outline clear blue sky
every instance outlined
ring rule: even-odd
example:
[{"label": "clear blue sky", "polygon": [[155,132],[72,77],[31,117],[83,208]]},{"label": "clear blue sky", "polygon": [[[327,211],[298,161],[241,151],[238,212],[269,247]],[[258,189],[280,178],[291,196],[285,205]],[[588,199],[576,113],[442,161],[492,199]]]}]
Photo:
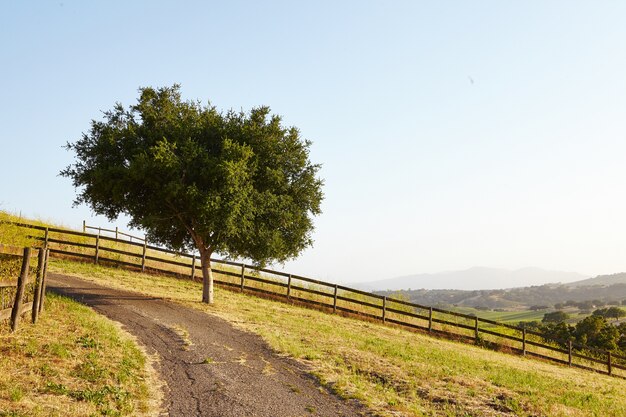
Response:
[{"label": "clear blue sky", "polygon": [[185,98],[209,100],[220,109],[247,109],[265,103],[313,142],[311,159],[324,165],[320,174],[326,181],[323,213],[316,221],[315,246],[285,268],[298,273],[343,282],[372,280],[415,273],[462,269],[477,265],[510,268],[530,266],[594,274],[626,271],[626,3],[621,1],[444,1],[240,2],[114,1],[98,2],[64,1],[5,1],[0,4],[0,38],[2,98],[0,102],[0,208],[78,227],[84,219],[104,227],[106,219],[92,217],[86,207],[72,208],[73,186],[56,174],[73,160],[61,145],[74,140],[117,101],[127,105],[135,102],[138,87],[181,84]]}]

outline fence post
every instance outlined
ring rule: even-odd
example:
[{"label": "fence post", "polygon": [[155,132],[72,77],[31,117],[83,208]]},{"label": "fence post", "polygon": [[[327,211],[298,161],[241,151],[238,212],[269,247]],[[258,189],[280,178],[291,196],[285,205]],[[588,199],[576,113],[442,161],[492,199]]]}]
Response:
[{"label": "fence post", "polygon": [[572,366],[572,342],[570,339],[568,342],[568,365],[571,366]]},{"label": "fence post", "polygon": [[479,338],[479,326],[478,317],[475,317],[475,324],[474,328],[475,336],[475,341],[478,342]]},{"label": "fence post", "polygon": [[335,314],[337,310],[338,290],[338,284],[335,284],[334,287],[333,306],[333,311]]},{"label": "fence post", "polygon": [[191,279],[192,281],[195,280],[196,262],[196,258],[195,253],[192,257],[191,274]]},{"label": "fence post", "polygon": [[82,222],[83,228],[83,233],[86,233],[86,220],[83,220],[83,224]]},{"label": "fence post", "polygon": [[386,321],[386,307],[387,297],[385,296],[383,297],[382,310],[382,320],[384,324]]},{"label": "fence post", "polygon": [[141,268],[142,272],[145,272],[146,255],[147,249],[147,240],[144,240],[143,250],[142,257]]},{"label": "fence post", "polygon": [[42,284],[43,268],[44,267],[45,249],[40,247],[38,254],[38,260],[36,277],[33,295],[33,299],[32,314],[31,316],[33,325],[37,322],[41,293],[40,289]]},{"label": "fence post", "polygon": [[241,278],[240,291],[242,292],[244,291],[245,281],[245,264],[242,263],[241,270]]},{"label": "fence post", "polygon": [[612,355],[610,351],[607,351],[608,356],[607,359],[608,375],[611,376],[612,374]]},{"label": "fence post", "polygon": [[115,232],[115,238],[117,241],[118,237],[118,228],[116,225]]},{"label": "fence post", "polygon": [[289,299],[291,296],[291,290],[292,276],[290,273],[288,277],[287,292],[287,298]]},{"label": "fence post", "polygon": [[44,243],[44,247],[46,247],[48,246],[49,234],[49,228],[47,227],[45,228]]},{"label": "fence post", "polygon": [[429,308],[429,320],[428,331],[431,332],[432,332],[433,326],[433,310],[432,306],[430,307]]},{"label": "fence post", "polygon": [[40,286],[40,294],[41,292],[39,307],[39,314],[43,310],[45,299],[47,279],[47,270],[50,251],[51,250],[44,246],[44,261],[42,277],[42,282]]},{"label": "fence post", "polygon": [[18,282],[16,292],[14,304],[12,309],[11,318],[11,330],[12,332],[16,331],[19,323],[20,315],[20,309],[21,309],[24,291],[28,277],[30,260],[31,248],[24,248],[22,264],[20,275],[18,278]]},{"label": "fence post", "polygon": [[525,356],[526,354],[526,327],[522,328],[522,355]]},{"label": "fence post", "polygon": [[100,239],[100,235],[99,233],[96,237],[96,242],[95,255],[94,260],[95,264],[98,264],[99,252]]}]

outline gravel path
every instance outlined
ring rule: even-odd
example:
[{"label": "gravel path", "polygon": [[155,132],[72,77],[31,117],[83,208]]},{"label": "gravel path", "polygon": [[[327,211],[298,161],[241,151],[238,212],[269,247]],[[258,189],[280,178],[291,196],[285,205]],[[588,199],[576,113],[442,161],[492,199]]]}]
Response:
[{"label": "gravel path", "polygon": [[279,356],[258,336],[236,329],[225,320],[162,299],[105,287],[73,277],[49,273],[48,289],[75,299],[91,307],[96,311],[120,323],[143,344],[150,354],[158,353],[159,360],[156,366],[161,378],[167,384],[162,415],[179,416],[254,417],[294,417],[307,416],[344,417],[369,415],[364,408],[354,402],[342,400],[325,389],[295,361]]}]

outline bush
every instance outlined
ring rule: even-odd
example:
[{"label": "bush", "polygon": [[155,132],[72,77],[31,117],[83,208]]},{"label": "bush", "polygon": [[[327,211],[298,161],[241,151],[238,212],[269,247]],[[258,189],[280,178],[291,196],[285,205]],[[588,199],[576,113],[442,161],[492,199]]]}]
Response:
[{"label": "bush", "polygon": [[562,311],[554,311],[556,312],[545,313],[543,318],[542,321],[544,323],[560,323],[565,321],[569,319],[570,317],[568,314]]}]

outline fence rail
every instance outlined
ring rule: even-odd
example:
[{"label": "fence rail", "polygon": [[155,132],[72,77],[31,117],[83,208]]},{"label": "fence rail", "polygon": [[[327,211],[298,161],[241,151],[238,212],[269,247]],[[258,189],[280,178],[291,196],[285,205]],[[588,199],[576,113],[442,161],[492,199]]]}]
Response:
[{"label": "fence rail", "polygon": [[[15,283],[11,282],[4,282],[0,283],[1,304],[0,307],[0,321],[10,319],[11,332],[17,331],[22,315],[31,311],[31,317],[32,323],[36,323],[39,315],[43,309],[44,304],[48,255],[49,251],[45,247],[34,250],[30,248],[20,248],[4,245],[0,245],[0,254],[21,260],[21,266],[19,275]],[[32,257],[37,257],[37,262],[36,273],[34,281],[30,279],[30,271],[31,267],[30,262]],[[32,288],[32,293],[26,294],[29,283]],[[15,293],[6,295],[7,290]],[[27,301],[30,297],[31,301]]]},{"label": "fence rail", "polygon": [[143,238],[123,232],[119,231],[119,228],[117,227],[114,229],[109,229],[87,225],[85,220],[83,222],[83,233],[86,233],[87,229],[98,230],[98,235],[100,235],[104,232],[109,232],[115,234],[115,239],[119,239],[119,236],[124,236],[129,238],[131,243],[134,239],[138,241],[143,242],[146,240],[145,235]]},{"label": "fence rail", "polygon": [[[315,308],[357,316],[490,347],[622,378],[626,377],[626,357],[607,351],[566,341],[549,338],[539,333],[516,326],[474,316],[371,293],[336,284],[265,268],[257,268],[253,265],[211,258],[215,275],[215,283],[234,290],[245,291],[303,304]],[[147,269],[163,273],[189,277],[194,280],[199,265],[196,255],[176,252],[150,245],[145,239],[140,243],[102,235],[100,228],[98,234],[20,223],[16,225],[39,232],[30,236],[42,242],[52,256],[66,256],[89,260],[95,263],[108,263],[120,265],[143,271]],[[85,229],[94,227],[84,225]]]}]

